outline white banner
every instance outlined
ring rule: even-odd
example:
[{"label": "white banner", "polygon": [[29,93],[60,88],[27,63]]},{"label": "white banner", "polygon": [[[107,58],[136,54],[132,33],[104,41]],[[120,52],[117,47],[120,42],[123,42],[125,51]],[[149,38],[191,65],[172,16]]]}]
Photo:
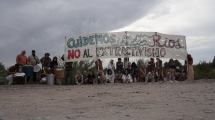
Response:
[{"label": "white banner", "polygon": [[112,32],[110,33],[97,33],[84,36],[80,36],[77,38],[70,38],[66,41],[65,54],[65,58],[66,62],[78,61],[91,59],[102,58],[136,57],[149,58],[153,57],[166,58],[180,59],[185,60],[187,55],[186,47],[186,43],[185,36],[175,35],[171,35],[163,34],[155,32]]}]

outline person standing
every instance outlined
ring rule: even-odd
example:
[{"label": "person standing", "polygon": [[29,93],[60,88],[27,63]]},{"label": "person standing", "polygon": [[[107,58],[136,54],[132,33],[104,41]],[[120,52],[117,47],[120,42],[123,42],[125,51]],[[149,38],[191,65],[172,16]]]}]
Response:
[{"label": "person standing", "polygon": [[75,82],[75,76],[74,72],[75,74],[74,67],[75,69],[74,64],[74,62],[66,62],[65,65],[65,70],[64,77],[65,75],[64,80],[64,84],[67,85],[71,84],[73,85],[77,84]]},{"label": "person standing", "polygon": [[175,63],[173,59],[170,59],[168,65],[169,68],[168,73],[168,80],[171,82],[175,81],[175,71],[176,67]]},{"label": "person standing", "polygon": [[51,71],[53,74],[58,66],[58,59],[55,55],[53,58],[53,59],[50,64]]},{"label": "person standing", "polygon": [[122,62],[121,58],[118,58],[118,61],[116,63],[116,71],[115,78],[115,82],[123,82],[122,79],[122,75],[124,72],[123,62]]},{"label": "person standing", "polygon": [[33,49],[30,56],[28,56],[28,64],[33,66],[34,71],[33,74],[33,80],[34,82],[39,81],[39,75],[40,67],[38,65],[40,62],[39,58],[36,56],[36,51],[34,50]]},{"label": "person standing", "polygon": [[40,63],[38,56],[36,56],[36,51],[34,50],[32,50],[32,56],[31,54],[28,58],[28,64],[31,65],[35,66],[36,65]]},{"label": "person standing", "polygon": [[145,81],[146,73],[146,69],[145,65],[143,61],[139,61],[138,66],[139,64],[138,75],[138,81],[140,82],[144,82]]},{"label": "person standing", "polygon": [[121,58],[118,58],[118,60],[116,64],[116,71],[120,73],[122,73],[124,71],[123,62],[122,63]]},{"label": "person standing", "polygon": [[107,74],[107,76],[108,82],[113,83],[115,78],[115,71],[114,73],[115,69],[114,62],[112,59],[108,65]]},{"label": "person standing", "polygon": [[35,82],[39,81],[39,75],[40,67],[38,65],[40,62],[38,56],[36,56],[36,51],[34,50],[32,50],[32,56],[31,54],[28,58],[28,64],[31,65],[32,65],[33,69],[33,76],[29,76],[33,78],[33,82]]},{"label": "person standing", "polygon": [[160,58],[156,58],[156,64],[155,62],[156,66],[156,75],[157,81],[163,81],[163,73],[162,60]]},{"label": "person standing", "polygon": [[51,58],[49,56],[51,55],[49,53],[45,53],[44,57],[41,58],[40,61],[42,65],[42,69],[43,69],[46,75],[46,73],[50,73],[50,72]]},{"label": "person standing", "polygon": [[129,74],[131,71],[131,62],[130,62],[128,57],[125,57],[124,60],[124,70],[127,70]]},{"label": "person standing", "polygon": [[147,83],[149,79],[153,82],[155,81],[155,65],[154,58],[150,58],[150,62],[149,60],[146,73],[145,83]]},{"label": "person standing", "polygon": [[97,78],[98,78],[96,82],[101,83],[105,83],[105,79],[103,69],[102,61],[99,59],[98,58],[95,62],[95,64],[97,72]]},{"label": "person standing", "polygon": [[16,68],[18,72],[22,72],[22,68],[24,64],[25,66],[27,63],[27,58],[25,54],[26,54],[25,50],[23,50],[18,56],[17,54],[16,61]]},{"label": "person standing", "polygon": [[188,60],[187,64],[188,62],[187,67],[187,79],[190,80],[194,80],[194,76],[193,63],[193,59],[191,55],[189,53],[187,56],[187,62]]},{"label": "person standing", "polygon": [[137,64],[134,62],[132,62],[131,67],[131,74],[133,82],[137,82],[138,72],[137,68]]}]

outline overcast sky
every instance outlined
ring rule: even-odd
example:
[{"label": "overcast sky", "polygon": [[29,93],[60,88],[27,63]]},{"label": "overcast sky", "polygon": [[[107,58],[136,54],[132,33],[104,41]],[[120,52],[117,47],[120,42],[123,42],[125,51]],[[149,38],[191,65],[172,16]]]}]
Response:
[{"label": "overcast sky", "polygon": [[45,52],[50,52],[52,56],[58,56],[63,54],[64,50],[64,36],[74,36],[82,34],[98,32],[119,31],[133,31],[158,32],[168,34],[177,34],[186,36],[188,46],[188,52],[193,55],[195,63],[199,62],[201,60],[212,60],[215,52],[215,45],[213,41],[215,40],[215,17],[214,13],[215,7],[215,0],[0,0],[0,61],[7,66],[15,64],[16,55],[20,53],[22,50],[26,50],[28,55],[30,55],[32,49],[36,50],[38,56],[42,57]]}]

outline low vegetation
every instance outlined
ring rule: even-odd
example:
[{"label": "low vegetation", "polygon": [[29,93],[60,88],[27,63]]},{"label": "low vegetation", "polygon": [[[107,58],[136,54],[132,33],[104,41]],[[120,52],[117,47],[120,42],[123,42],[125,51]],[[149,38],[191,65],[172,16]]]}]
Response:
[{"label": "low vegetation", "polygon": [[194,65],[195,79],[215,79],[215,56],[212,62],[204,62],[206,61],[201,62],[196,65]]},{"label": "low vegetation", "polygon": [[6,70],[3,64],[0,62],[0,84],[3,84],[5,80],[6,72]]}]

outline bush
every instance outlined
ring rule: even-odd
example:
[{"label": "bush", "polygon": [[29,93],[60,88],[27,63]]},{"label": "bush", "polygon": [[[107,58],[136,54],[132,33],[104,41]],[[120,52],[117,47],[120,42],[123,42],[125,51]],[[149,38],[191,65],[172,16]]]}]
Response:
[{"label": "bush", "polygon": [[6,70],[3,64],[0,62],[0,84],[1,84],[5,81],[6,71]]},{"label": "bush", "polygon": [[202,62],[198,63],[200,64],[194,65],[195,79],[215,79],[215,65],[214,67],[213,63],[209,62],[208,63],[204,61]]},{"label": "bush", "polygon": [[6,74],[6,70],[3,64],[0,62],[0,75],[5,75]]}]

